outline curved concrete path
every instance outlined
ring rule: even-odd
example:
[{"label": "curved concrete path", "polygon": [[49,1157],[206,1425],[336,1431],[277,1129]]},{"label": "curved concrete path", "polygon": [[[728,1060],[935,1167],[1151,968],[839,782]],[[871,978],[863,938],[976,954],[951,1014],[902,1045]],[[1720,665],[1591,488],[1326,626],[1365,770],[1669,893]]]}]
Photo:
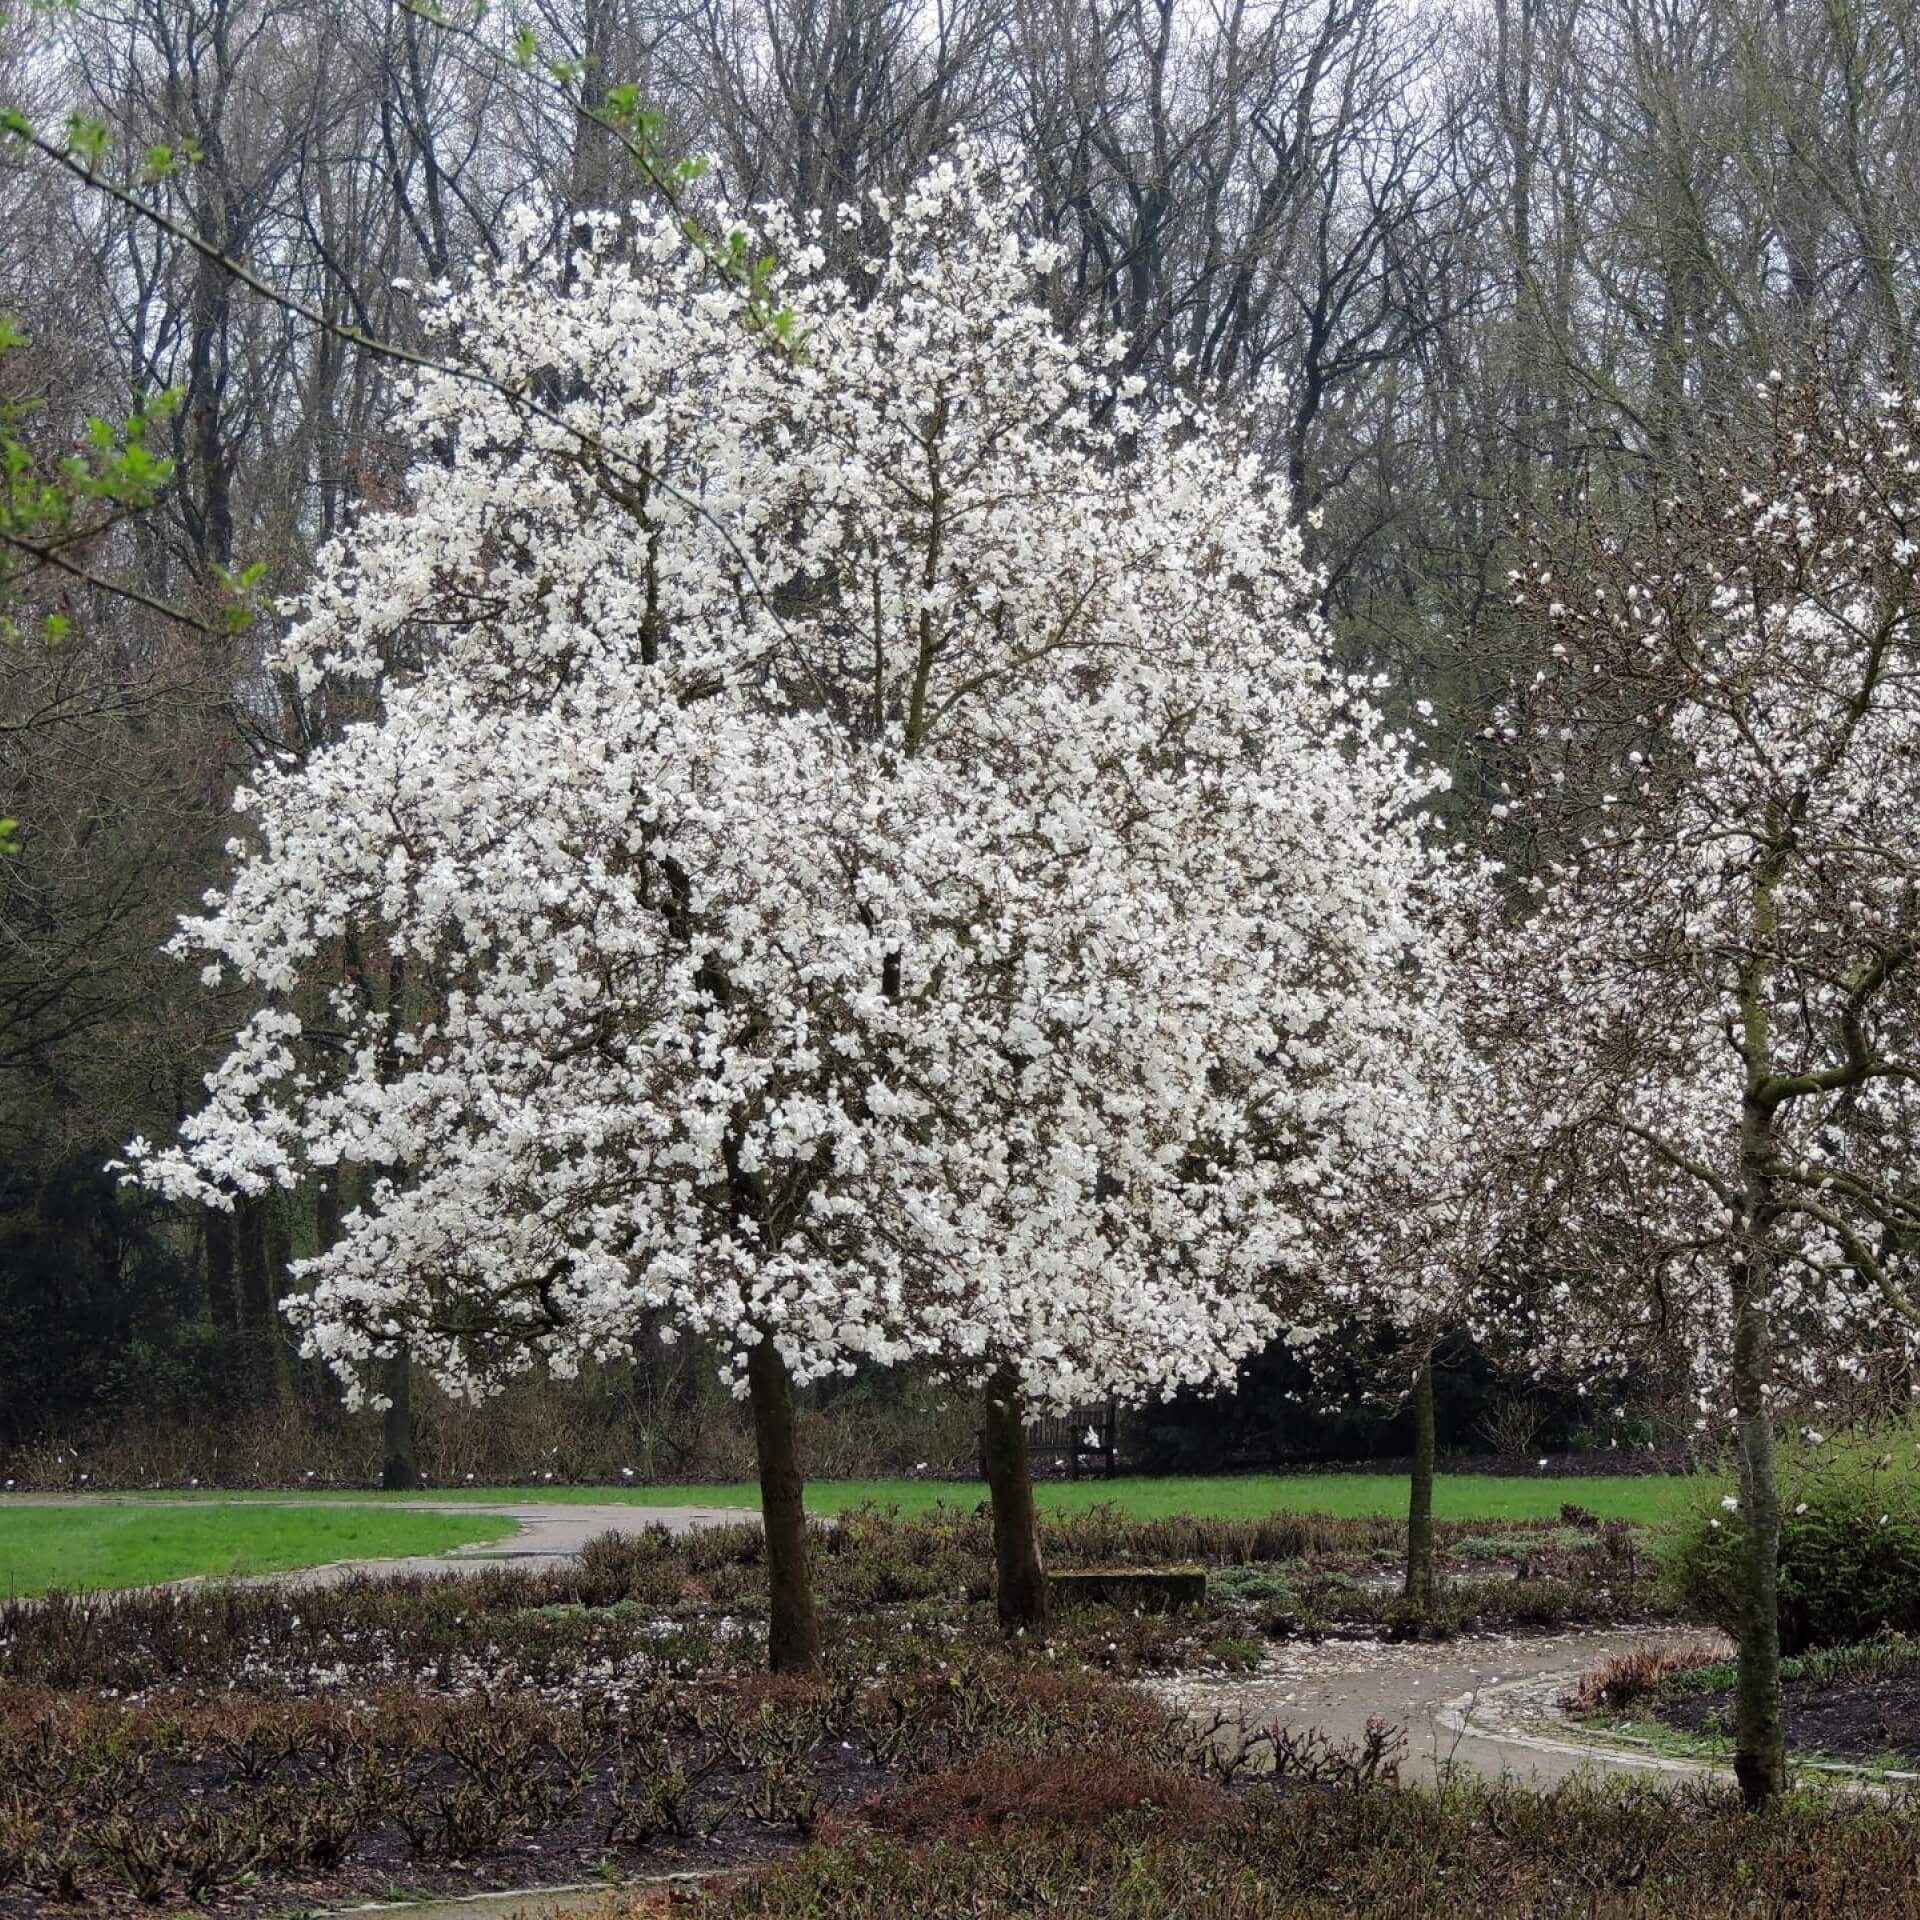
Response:
[{"label": "curved concrete path", "polygon": [[1364,1640],[1285,1644],[1270,1651],[1259,1673],[1229,1677],[1188,1677],[1150,1682],[1154,1693],[1177,1702],[1202,1721],[1224,1713],[1233,1725],[1250,1729],[1277,1722],[1297,1729],[1314,1728],[1340,1743],[1358,1743],[1372,1718],[1404,1728],[1409,1745],[1400,1767],[1403,1781],[1433,1781],[1455,1768],[1545,1786],[1581,1773],[1628,1773],[1671,1778],[1709,1776],[1721,1771],[1708,1764],[1576,1739],[1556,1704],[1581,1673],[1638,1644],[1702,1639],[1698,1630],[1656,1627],[1571,1630],[1543,1636],[1478,1635],[1439,1645]]},{"label": "curved concrete path", "polygon": [[[517,1567],[545,1571],[576,1559],[588,1541],[608,1533],[640,1535],[659,1526],[676,1535],[719,1526],[759,1523],[758,1509],[693,1506],[649,1507],[621,1504],[451,1502],[385,1498],[379,1503],[383,1509],[400,1508],[457,1515],[480,1514],[510,1518],[518,1530],[504,1539],[452,1548],[441,1554],[341,1562],[269,1576],[281,1580],[342,1579],[363,1573],[472,1573],[490,1568]],[[321,1505],[292,1499],[286,1505]]]}]

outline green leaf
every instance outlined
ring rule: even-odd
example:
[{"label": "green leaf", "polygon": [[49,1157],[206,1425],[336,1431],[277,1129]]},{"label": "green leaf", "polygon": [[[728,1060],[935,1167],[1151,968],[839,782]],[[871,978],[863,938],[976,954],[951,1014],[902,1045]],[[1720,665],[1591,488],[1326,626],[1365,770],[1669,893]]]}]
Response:
[{"label": "green leaf", "polygon": [[267,576],[266,562],[255,562],[239,570],[216,569],[219,583],[229,600],[223,611],[223,620],[229,630],[236,633],[244,631],[253,624],[257,611],[255,600],[257,590]]},{"label": "green leaf", "polygon": [[104,121],[92,119],[76,111],[69,115],[66,127],[66,145],[69,151],[76,155],[89,171],[96,170],[106,154],[109,142],[109,131]]}]

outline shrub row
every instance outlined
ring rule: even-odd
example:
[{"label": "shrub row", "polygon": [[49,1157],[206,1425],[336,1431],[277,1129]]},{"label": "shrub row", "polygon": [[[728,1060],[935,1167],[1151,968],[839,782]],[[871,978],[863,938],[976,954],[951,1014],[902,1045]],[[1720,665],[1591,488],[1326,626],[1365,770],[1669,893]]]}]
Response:
[{"label": "shrub row", "polygon": [[[235,1675],[325,1673],[362,1687],[412,1679],[446,1690],[502,1683],[554,1689],[588,1664],[634,1662],[649,1674],[753,1665],[765,1605],[763,1533],[745,1524],[670,1536],[661,1528],[593,1540],[575,1566],[543,1572],[496,1568],[466,1576],[387,1578],[297,1589],[228,1586],[0,1603],[0,1680],[134,1692],[168,1681],[225,1682]],[[1570,1531],[1544,1522],[1515,1524],[1499,1534],[1512,1548],[1505,1568],[1488,1557],[1488,1528],[1442,1527],[1443,1550],[1472,1541],[1478,1550],[1453,1562],[1475,1576],[1448,1584],[1430,1615],[1409,1614],[1394,1584],[1397,1528],[1386,1521],[1280,1514],[1265,1520],[1132,1520],[1107,1507],[1046,1521],[1042,1547],[1053,1565],[1124,1567],[1178,1561],[1213,1568],[1219,1593],[1200,1614],[1128,1634],[1142,1665],[1180,1665],[1183,1651],[1229,1627],[1283,1638],[1349,1622],[1391,1632],[1444,1633],[1464,1624],[1543,1625],[1645,1613],[1651,1598],[1625,1530]],[[986,1512],[952,1509],[910,1520],[869,1507],[812,1536],[819,1599],[857,1639],[864,1619],[904,1609],[925,1638],[988,1625],[992,1555]],[[1113,1609],[1061,1621],[1058,1644],[1096,1650],[1112,1638]]]},{"label": "shrub row", "polygon": [[[1540,1794],[1510,1783],[1432,1791],[1329,1792],[1305,1786],[1231,1794],[1170,1786],[1149,1763],[1105,1755],[1095,1769],[1064,1753],[1047,1770],[974,1767],[923,1787],[911,1800],[912,1834],[846,1832],[731,1889],[708,1893],[696,1910],[712,1920],[1020,1920],[1040,1912],[1055,1920],[1445,1920],[1473,1911],[1541,1920],[1728,1920],[1792,1915],[1798,1920],[1920,1915],[1920,1822],[1910,1806],[1832,1801],[1791,1805],[1765,1823],[1752,1821],[1729,1793],[1689,1788],[1568,1784]],[[1019,1817],[991,1818],[1018,1790],[1025,1798]]]}]

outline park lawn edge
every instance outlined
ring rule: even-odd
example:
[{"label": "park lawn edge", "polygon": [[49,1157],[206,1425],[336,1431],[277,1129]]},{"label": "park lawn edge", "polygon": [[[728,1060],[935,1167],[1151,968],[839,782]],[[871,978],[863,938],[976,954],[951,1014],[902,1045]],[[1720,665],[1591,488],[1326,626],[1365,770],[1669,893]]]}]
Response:
[{"label": "park lawn edge", "polygon": [[0,1598],[36,1598],[56,1589],[78,1592],[112,1591],[195,1578],[248,1577],[294,1571],[345,1561],[382,1561],[443,1554],[452,1548],[509,1539],[518,1529],[506,1515],[428,1512],[369,1501],[277,1506],[270,1502],[185,1503],[144,1500],[115,1500],[80,1504],[0,1504]]},{"label": "park lawn edge", "polygon": [[[1204,1517],[1241,1520],[1287,1511],[1350,1517],[1405,1514],[1408,1484],[1403,1474],[1337,1474],[1146,1477],[1039,1482],[1034,1492],[1042,1510],[1075,1513],[1111,1502],[1133,1518]],[[752,1482],[610,1485],[430,1486],[410,1493],[323,1487],[235,1490],[174,1488],[106,1493],[100,1497],[139,1503],[312,1501],[318,1504],[599,1504],[641,1507],[699,1506],[757,1511],[760,1492]],[[1557,1519],[1564,1504],[1579,1507],[1598,1517],[1654,1524],[1671,1517],[1702,1483],[1691,1475],[1550,1476],[1442,1475],[1436,1477],[1434,1508],[1437,1519],[1490,1520]],[[827,1517],[864,1504],[895,1508],[909,1517],[943,1506],[971,1509],[987,1497],[982,1482],[902,1478],[807,1482],[808,1511]]]}]

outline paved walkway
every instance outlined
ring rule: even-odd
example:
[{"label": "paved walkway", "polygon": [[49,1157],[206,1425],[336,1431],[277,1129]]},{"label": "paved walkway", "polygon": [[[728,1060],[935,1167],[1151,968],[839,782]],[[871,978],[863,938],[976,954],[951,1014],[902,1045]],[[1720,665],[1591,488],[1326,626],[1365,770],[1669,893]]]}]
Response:
[{"label": "paved walkway", "polygon": [[517,1567],[545,1571],[576,1559],[588,1541],[609,1533],[638,1535],[662,1526],[675,1536],[710,1527],[759,1523],[758,1509],[693,1506],[649,1507],[623,1504],[491,1503],[388,1499],[380,1505],[459,1515],[480,1514],[506,1517],[516,1522],[517,1532],[498,1541],[471,1543],[440,1554],[340,1563],[273,1576],[285,1580],[337,1580],[363,1573],[470,1573],[488,1568]]},{"label": "paved walkway", "polygon": [[1228,1678],[1185,1676],[1152,1685],[1205,1721],[1220,1712],[1247,1729],[1270,1723],[1316,1728],[1337,1742],[1358,1742],[1374,1718],[1405,1728],[1409,1747],[1400,1769],[1403,1781],[1431,1781],[1455,1766],[1495,1778],[1504,1774],[1541,1787],[1586,1771],[1680,1778],[1714,1774],[1707,1764],[1580,1742],[1558,1711],[1557,1702],[1580,1674],[1633,1646],[1659,1640],[1699,1640],[1698,1629],[1650,1628],[1577,1629],[1548,1636],[1472,1636],[1438,1646],[1368,1640],[1291,1643],[1272,1649],[1259,1673]]}]

